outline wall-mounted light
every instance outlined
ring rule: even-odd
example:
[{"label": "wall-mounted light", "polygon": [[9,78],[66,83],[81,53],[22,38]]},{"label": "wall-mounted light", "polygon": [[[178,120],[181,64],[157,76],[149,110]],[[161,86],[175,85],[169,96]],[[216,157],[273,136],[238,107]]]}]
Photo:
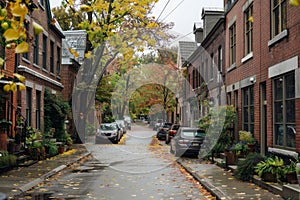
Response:
[{"label": "wall-mounted light", "polygon": [[249,80],[252,84],[253,83],[255,82],[255,78],[254,77],[250,77]]}]

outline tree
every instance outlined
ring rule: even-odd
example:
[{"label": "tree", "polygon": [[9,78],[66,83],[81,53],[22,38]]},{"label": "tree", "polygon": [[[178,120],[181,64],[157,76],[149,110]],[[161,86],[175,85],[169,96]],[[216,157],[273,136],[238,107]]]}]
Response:
[{"label": "tree", "polygon": [[81,20],[84,16],[83,16],[82,12],[78,12],[74,13],[74,12],[72,9],[68,8],[67,9],[62,5],[63,6],[56,7],[52,9],[53,15],[54,15],[56,20],[64,31],[72,29],[79,29],[79,24]]},{"label": "tree", "polygon": [[177,56],[175,52],[177,52],[176,46],[171,48],[159,49],[155,52],[151,52],[147,54],[142,55],[139,59],[139,65],[147,65],[151,64],[164,67],[152,67],[150,70],[152,71],[144,71],[145,74],[150,75],[160,80],[156,83],[154,82],[143,86],[136,91],[140,95],[136,95],[141,99],[132,99],[130,103],[135,104],[135,107],[140,106],[143,111],[146,107],[149,111],[151,107],[157,104],[162,105],[162,115],[164,118],[166,112],[171,112],[175,110],[176,102],[176,93],[179,92],[177,87],[178,85],[178,81],[176,72],[177,68],[176,64]]},{"label": "tree", "polygon": [[[63,5],[71,10],[75,13],[82,12],[83,14],[78,25],[78,28],[87,30],[87,37],[86,57],[77,77],[76,89],[73,95],[73,112],[75,121],[79,134],[84,134],[86,120],[88,113],[88,109],[94,101],[95,91],[98,84],[107,68],[115,58],[128,62],[133,56],[136,51],[142,51],[146,48],[152,48],[157,44],[172,38],[163,31],[171,27],[171,25],[158,22],[151,15],[152,8],[157,0],[137,0],[133,1],[125,0],[84,0],[79,4],[73,0],[67,0]],[[70,52],[77,56],[76,52],[70,48]]]}]

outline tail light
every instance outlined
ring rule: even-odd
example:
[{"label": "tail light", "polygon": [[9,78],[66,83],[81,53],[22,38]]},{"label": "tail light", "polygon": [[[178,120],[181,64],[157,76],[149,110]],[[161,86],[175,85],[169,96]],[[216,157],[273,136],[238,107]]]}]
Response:
[{"label": "tail light", "polygon": [[176,133],[176,131],[172,130],[170,130],[169,133],[171,135],[175,135]]},{"label": "tail light", "polygon": [[188,145],[190,141],[189,140],[181,139],[179,141],[178,139],[178,144],[181,145]]}]

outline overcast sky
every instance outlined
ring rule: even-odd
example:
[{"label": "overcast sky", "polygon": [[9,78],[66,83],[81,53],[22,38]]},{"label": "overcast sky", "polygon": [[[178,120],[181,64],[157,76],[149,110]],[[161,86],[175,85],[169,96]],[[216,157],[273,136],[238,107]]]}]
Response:
[{"label": "overcast sky", "polygon": [[[159,0],[153,11],[156,17],[160,16],[158,20],[164,20],[164,22],[174,22],[175,25],[173,29],[175,32],[182,36],[180,40],[194,40],[194,35],[192,34],[194,22],[201,22],[201,12],[203,7],[212,7],[223,8],[223,0]],[[59,6],[62,0],[50,0],[51,7]],[[187,36],[188,37],[182,37]]]}]

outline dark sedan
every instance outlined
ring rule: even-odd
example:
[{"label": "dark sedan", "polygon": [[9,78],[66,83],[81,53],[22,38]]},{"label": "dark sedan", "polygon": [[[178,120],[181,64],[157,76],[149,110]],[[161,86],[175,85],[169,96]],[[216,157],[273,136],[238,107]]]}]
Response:
[{"label": "dark sedan", "polygon": [[183,155],[189,154],[198,155],[199,152],[202,144],[205,138],[205,131],[200,129],[187,127],[180,127],[175,136],[171,139],[170,152],[175,154],[175,156],[179,157]]},{"label": "dark sedan", "polygon": [[162,127],[159,128],[157,132],[157,138],[160,140],[166,140],[166,136],[169,129],[171,128],[172,124],[172,123],[165,122]]}]

